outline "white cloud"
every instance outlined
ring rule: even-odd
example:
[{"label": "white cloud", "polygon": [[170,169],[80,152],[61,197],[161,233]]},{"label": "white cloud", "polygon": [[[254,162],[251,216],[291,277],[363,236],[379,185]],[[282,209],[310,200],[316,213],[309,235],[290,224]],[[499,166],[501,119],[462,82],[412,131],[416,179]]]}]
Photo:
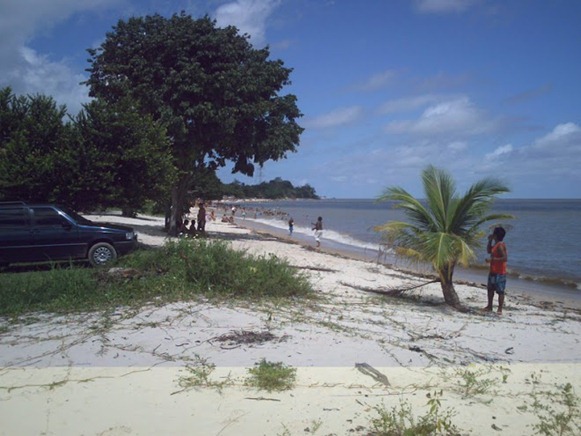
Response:
[{"label": "white cloud", "polygon": [[449,143],[447,146],[448,149],[452,151],[462,151],[467,149],[468,145],[466,142],[462,141],[456,141]]},{"label": "white cloud", "polygon": [[65,104],[70,113],[76,113],[88,99],[86,87],[79,84],[86,78],[69,67],[65,59],[51,59],[47,56],[36,52],[28,46],[30,40],[36,35],[51,31],[54,27],[79,12],[99,9],[117,3],[124,3],[126,0],[90,0],[81,2],[77,0],[55,0],[51,1],[39,0],[0,0],[0,67],[0,87],[10,86],[15,94],[34,94],[39,93],[52,96],[60,104]]},{"label": "white cloud", "polygon": [[500,178],[509,186],[513,197],[543,198],[570,197],[579,198],[581,194],[581,126],[574,123],[562,123],[535,138],[525,146],[505,142],[486,150],[495,139],[488,136],[450,141],[435,137],[403,139],[399,137],[382,138],[383,143],[377,143],[377,137],[369,137],[367,143],[362,143],[357,139],[351,141],[346,153],[329,153],[316,161],[316,190],[321,193],[327,188],[332,194],[345,197],[349,195],[371,197],[378,195],[385,186],[397,185],[404,187],[414,195],[423,196],[420,180],[420,172],[429,164],[448,170],[457,181],[459,192],[463,192],[473,183],[485,177]]},{"label": "white cloud", "polygon": [[352,123],[360,118],[364,110],[359,106],[352,106],[345,108],[341,108],[315,118],[308,120],[304,122],[305,127],[316,128],[326,128],[335,127]]},{"label": "white cloud", "polygon": [[82,74],[78,74],[63,62],[51,62],[46,56],[42,56],[31,49],[24,47],[21,51],[21,57],[19,65],[10,72],[9,83],[15,93],[41,94],[53,97],[58,104],[65,104],[69,113],[75,114],[81,109],[81,105],[89,101],[88,88],[79,84],[86,79]]},{"label": "white cloud", "polygon": [[569,149],[571,148],[579,150],[581,146],[581,128],[573,123],[569,122],[569,123],[560,124],[555,127],[552,132],[539,139],[533,144],[533,148],[540,149],[548,149],[546,148],[555,149]]},{"label": "white cloud", "polygon": [[[509,144],[499,147],[490,153],[486,154],[482,162],[474,162],[476,168],[485,175],[491,175],[504,174],[509,180],[514,192],[517,196],[520,191],[529,191],[527,196],[546,197],[556,197],[556,192],[550,191],[551,187],[557,186],[565,191],[574,192],[575,188],[581,186],[581,173],[579,169],[581,165],[581,128],[573,123],[565,123],[557,125],[550,133],[540,137],[523,147],[514,147]],[[538,185],[535,192],[531,194],[533,180]],[[577,198],[581,193],[581,189],[577,188]]]},{"label": "white cloud", "polygon": [[479,0],[417,0],[416,3],[417,10],[423,13],[455,13],[462,12],[473,6]]},{"label": "white cloud", "polygon": [[357,86],[357,89],[368,91],[374,91],[379,89],[385,86],[391,82],[396,76],[396,72],[391,70],[387,70],[380,73],[374,75],[370,77],[364,82]]},{"label": "white cloud", "polygon": [[217,9],[215,16],[218,26],[222,27],[233,25],[239,29],[242,34],[247,33],[251,38],[251,42],[256,46],[263,46],[266,40],[265,36],[267,20],[275,9],[281,4],[281,0],[237,0],[221,6]]},{"label": "white cloud", "polygon": [[497,159],[510,154],[513,150],[513,146],[511,144],[507,144],[497,148],[491,153],[489,153],[485,155],[485,159],[489,161],[497,160]]},{"label": "white cloud", "polygon": [[461,136],[468,136],[483,133],[494,129],[494,122],[486,118],[483,112],[476,107],[469,99],[465,97],[455,99],[441,102],[427,108],[418,120],[410,120],[394,121],[388,124],[386,128],[387,132],[392,133],[407,133],[423,135],[455,134]]},{"label": "white cloud", "polygon": [[423,95],[392,100],[388,101],[381,106],[379,110],[381,114],[397,113],[402,112],[409,112],[439,101],[443,99],[443,97],[430,94]]}]

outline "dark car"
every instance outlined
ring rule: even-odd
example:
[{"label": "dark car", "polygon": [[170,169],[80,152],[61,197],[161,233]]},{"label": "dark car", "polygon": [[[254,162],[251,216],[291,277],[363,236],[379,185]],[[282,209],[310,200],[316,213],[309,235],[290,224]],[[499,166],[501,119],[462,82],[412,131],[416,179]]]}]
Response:
[{"label": "dark car", "polygon": [[28,204],[21,202],[0,202],[0,265],[21,262],[33,262],[71,260],[87,260],[94,266],[104,265],[114,262],[118,256],[127,253],[136,246],[137,236],[134,230],[130,227],[106,223],[95,223],[83,217],[69,208],[47,204]]}]

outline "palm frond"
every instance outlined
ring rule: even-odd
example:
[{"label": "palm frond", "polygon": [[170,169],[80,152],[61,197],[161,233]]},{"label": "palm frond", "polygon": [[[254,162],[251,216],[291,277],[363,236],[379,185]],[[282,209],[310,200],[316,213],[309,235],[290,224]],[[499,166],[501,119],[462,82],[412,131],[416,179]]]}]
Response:
[{"label": "palm frond", "polygon": [[440,270],[450,265],[450,263],[460,263],[464,265],[468,264],[470,260],[474,258],[474,252],[468,243],[461,237],[443,232],[426,235],[423,246],[424,260],[431,262],[436,270]]},{"label": "palm frond", "polygon": [[430,210],[434,217],[434,222],[438,224],[441,230],[447,227],[449,207],[454,198],[456,189],[454,180],[447,173],[432,166],[430,166],[422,172],[422,180],[427,203]]},{"label": "palm frond", "polygon": [[433,228],[435,225],[432,215],[419,200],[415,198],[405,190],[399,187],[391,187],[386,189],[382,195],[376,201],[396,201],[394,208],[402,209],[410,221],[419,227],[425,228],[426,229]]},{"label": "palm frond", "polygon": [[[458,202],[453,214],[453,218],[450,227],[452,229],[457,229],[459,234],[468,231],[473,231],[473,229],[482,223],[483,215],[485,216],[492,206],[495,196],[501,193],[508,192],[508,188],[498,180],[492,178],[488,178],[477,182],[471,186],[464,196],[458,199]],[[505,218],[509,219],[509,215],[505,215]]]}]

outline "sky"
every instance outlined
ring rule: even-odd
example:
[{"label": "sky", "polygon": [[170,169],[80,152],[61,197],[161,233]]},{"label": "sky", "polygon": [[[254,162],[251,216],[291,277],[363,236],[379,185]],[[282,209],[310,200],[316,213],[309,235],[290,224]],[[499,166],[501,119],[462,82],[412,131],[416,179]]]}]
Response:
[{"label": "sky", "polygon": [[0,0],[0,87],[10,86],[16,95],[39,94],[49,95],[75,115],[88,100],[88,89],[80,83],[88,77],[87,49],[98,47],[120,19],[157,13],[168,17],[183,10],[195,18],[210,15],[220,26],[233,25],[249,36],[254,48],[270,48],[271,58],[282,60],[291,69],[291,84],[281,91],[296,95],[304,129],[297,151],[276,162],[269,162],[251,178],[231,173],[231,166],[218,171],[222,181],[253,184],[279,177],[298,186],[310,184],[320,196],[331,198],[377,198],[387,187],[399,186],[422,198],[421,172],[430,164],[448,171],[456,180],[459,194],[481,178],[494,177],[506,183],[512,191],[502,198],[581,198],[581,0],[77,0]]}]

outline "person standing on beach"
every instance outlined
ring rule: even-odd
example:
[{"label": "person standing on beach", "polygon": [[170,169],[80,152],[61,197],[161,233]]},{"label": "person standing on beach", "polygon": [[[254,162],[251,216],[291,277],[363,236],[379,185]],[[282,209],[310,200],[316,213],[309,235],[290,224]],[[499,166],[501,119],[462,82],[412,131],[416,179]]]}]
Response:
[{"label": "person standing on beach", "polygon": [[488,236],[487,252],[491,256],[485,260],[490,264],[487,287],[488,295],[488,305],[482,310],[491,312],[493,308],[494,293],[498,293],[498,305],[497,314],[502,314],[505,296],[506,281],[507,263],[508,256],[506,246],[503,240],[505,236],[506,232],[502,227],[498,226],[494,230],[492,234]]},{"label": "person standing on beach", "polygon": [[322,217],[319,216],[316,223],[313,224],[313,228],[311,229],[315,231],[315,235],[316,247],[320,247],[320,240],[322,236],[323,232],[323,228]]},{"label": "person standing on beach", "polygon": [[291,217],[288,222],[289,228],[289,235],[292,236],[294,228],[294,221],[292,217]]}]

